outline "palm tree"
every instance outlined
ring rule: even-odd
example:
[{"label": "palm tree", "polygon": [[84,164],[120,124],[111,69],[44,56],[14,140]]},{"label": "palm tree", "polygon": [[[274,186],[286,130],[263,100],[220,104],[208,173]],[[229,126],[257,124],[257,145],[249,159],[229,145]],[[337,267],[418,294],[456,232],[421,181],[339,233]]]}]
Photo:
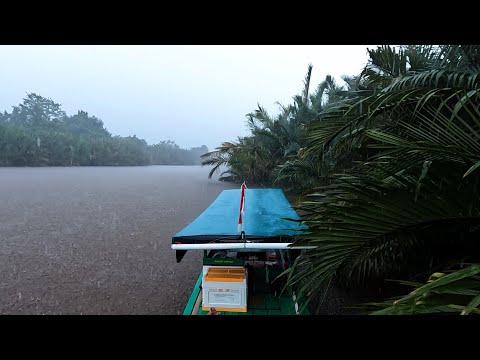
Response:
[{"label": "palm tree", "polygon": [[477,239],[480,234],[480,170],[480,57],[480,46],[406,46],[395,49],[386,45],[370,51],[370,61],[357,81],[358,87],[334,105],[324,110],[308,127],[306,154],[334,160],[343,159],[344,164],[339,171],[329,176],[328,184],[315,188],[301,200],[297,208],[311,231],[299,244],[307,243],[318,247],[303,253],[288,272],[289,284],[299,288],[304,305],[325,291],[331,284],[380,286],[386,277],[426,277],[432,270],[463,261],[479,261],[480,248]]},{"label": "palm tree", "polygon": [[[345,97],[348,92],[342,87],[337,85],[334,79],[328,74],[323,82],[319,84],[315,92],[311,95],[309,101],[307,96],[302,97],[298,96],[294,97],[295,104],[291,107],[294,121],[290,122],[295,124],[296,135],[294,151],[287,152],[285,161],[276,168],[274,172],[275,183],[280,184],[289,189],[296,189],[297,192],[305,191],[319,185],[324,184],[327,180],[329,172],[333,169],[330,159],[324,157],[310,152],[305,152],[305,148],[307,144],[307,133],[308,126],[318,118],[322,112]],[[309,78],[310,72],[306,79],[303,94],[308,94]],[[345,77],[348,86],[348,81],[352,78]]]},{"label": "palm tree", "polygon": [[459,270],[443,272],[436,272],[431,275],[426,283],[420,283],[408,281],[399,281],[399,283],[410,287],[414,287],[414,290],[405,296],[400,296],[382,303],[368,303],[363,306],[370,312],[372,308],[376,310],[370,313],[373,315],[401,315],[450,313],[463,315],[476,314],[480,314],[480,275],[480,264],[475,264]]},{"label": "palm tree", "polygon": [[[280,113],[273,118],[260,104],[254,112],[247,114],[247,126],[250,132],[249,136],[239,138],[236,143],[227,142],[213,151],[202,156],[204,165],[214,166],[209,174],[209,178],[222,167],[228,167],[220,176],[220,180],[245,181],[256,184],[270,184],[274,183],[289,188],[304,189],[318,183],[318,179],[321,175],[324,167],[316,156],[301,156],[306,143],[306,132],[305,127],[316,118],[330,101],[340,94],[343,89],[336,84],[333,78],[329,76],[319,85],[314,93],[310,95],[310,82],[313,65],[309,65],[304,81],[304,87],[301,94],[294,96],[292,105],[284,106],[279,103]],[[304,181],[308,177],[309,181]]]}]

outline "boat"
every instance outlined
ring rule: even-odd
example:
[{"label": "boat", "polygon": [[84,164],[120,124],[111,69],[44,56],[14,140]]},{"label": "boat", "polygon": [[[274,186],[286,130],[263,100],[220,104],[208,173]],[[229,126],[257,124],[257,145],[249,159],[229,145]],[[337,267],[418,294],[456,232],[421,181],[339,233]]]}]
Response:
[{"label": "boat", "polygon": [[248,189],[244,182],[239,189],[224,190],[209,207],[192,222],[172,237],[171,249],[176,251],[177,263],[181,262],[186,252],[192,250],[203,251],[202,268],[184,309],[183,315],[303,315],[309,313],[307,308],[300,310],[294,289],[285,287],[285,277],[280,275],[294,260],[305,247],[294,247],[295,240],[306,230],[306,226],[300,222],[299,216],[291,206],[282,190],[273,188],[263,189]]}]

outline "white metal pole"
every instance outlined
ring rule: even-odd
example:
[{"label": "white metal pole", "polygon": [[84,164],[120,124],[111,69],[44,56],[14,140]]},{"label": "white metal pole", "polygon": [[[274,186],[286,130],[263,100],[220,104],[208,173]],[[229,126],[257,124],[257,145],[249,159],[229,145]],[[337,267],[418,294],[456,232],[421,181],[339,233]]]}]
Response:
[{"label": "white metal pole", "polygon": [[293,243],[250,243],[229,243],[189,244],[172,244],[171,247],[174,250],[208,250],[215,249],[219,250],[240,249],[267,249],[265,250],[274,249],[311,249],[316,247],[314,246],[297,246]]}]

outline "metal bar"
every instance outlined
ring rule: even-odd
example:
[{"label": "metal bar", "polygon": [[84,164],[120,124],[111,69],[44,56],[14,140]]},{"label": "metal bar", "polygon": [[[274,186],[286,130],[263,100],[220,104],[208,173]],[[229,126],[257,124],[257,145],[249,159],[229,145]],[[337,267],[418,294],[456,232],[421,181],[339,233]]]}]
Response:
[{"label": "metal bar", "polygon": [[297,246],[293,243],[246,243],[225,243],[191,244],[172,244],[171,246],[172,250],[204,250],[215,249],[219,250],[240,249],[264,249],[268,250],[273,249],[312,249],[316,246]]},{"label": "metal bar", "polygon": [[200,274],[195,284],[190,297],[184,310],[183,315],[192,315],[193,310],[200,292],[201,292],[200,287],[200,286],[202,282],[203,272],[200,272]]}]

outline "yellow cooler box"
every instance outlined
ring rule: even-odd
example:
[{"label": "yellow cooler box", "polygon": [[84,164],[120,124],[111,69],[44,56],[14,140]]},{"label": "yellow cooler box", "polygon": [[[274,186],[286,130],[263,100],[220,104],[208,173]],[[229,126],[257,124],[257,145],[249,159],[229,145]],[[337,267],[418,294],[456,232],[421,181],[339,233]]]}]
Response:
[{"label": "yellow cooler box", "polygon": [[218,267],[214,266],[208,268],[202,282],[202,299],[203,297],[202,310],[209,311],[213,306],[217,311],[232,312],[247,312],[247,272],[245,268],[241,267]]}]

